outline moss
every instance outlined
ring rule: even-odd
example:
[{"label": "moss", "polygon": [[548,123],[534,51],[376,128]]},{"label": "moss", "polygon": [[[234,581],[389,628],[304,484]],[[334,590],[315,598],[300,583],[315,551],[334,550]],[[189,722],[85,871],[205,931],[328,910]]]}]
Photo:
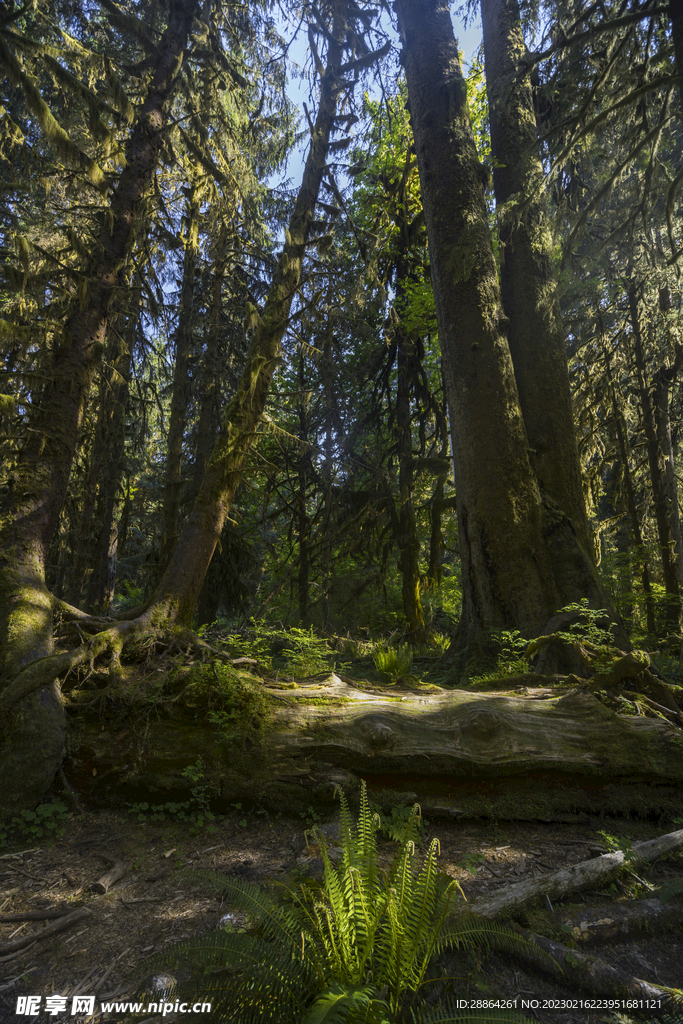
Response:
[{"label": "moss", "polygon": [[333,696],[327,697],[323,696],[315,697],[309,696],[304,693],[293,693],[289,692],[287,699],[290,701],[296,701],[307,705],[323,707],[324,706],[340,706],[353,703],[351,698],[340,696]]}]

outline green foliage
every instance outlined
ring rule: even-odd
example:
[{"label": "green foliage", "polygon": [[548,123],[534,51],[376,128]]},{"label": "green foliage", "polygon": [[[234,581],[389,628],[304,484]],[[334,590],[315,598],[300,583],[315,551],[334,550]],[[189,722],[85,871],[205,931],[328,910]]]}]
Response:
[{"label": "green foliage", "polygon": [[248,881],[201,872],[192,875],[229,897],[232,906],[248,916],[246,930],[226,929],[176,945],[151,961],[151,965],[173,969],[189,962],[202,976],[171,991],[190,999],[189,987],[214,1004],[212,1020],[265,1024],[353,1024],[392,1024],[405,1016],[407,996],[424,986],[427,968],[433,956],[446,948],[497,945],[513,952],[529,946],[513,932],[489,921],[461,919],[445,931],[450,906],[460,886],[436,870],[439,840],[432,840],[421,867],[416,866],[415,849],[419,809],[415,806],[406,821],[401,843],[388,869],[381,868],[376,840],[379,818],[371,809],[363,783],[357,822],[353,823],[345,797],[341,792],[340,839],[341,853],[333,864],[324,834],[316,827],[312,830],[323,860],[323,882],[304,881],[294,888],[283,884],[279,901]]},{"label": "green foliage", "polygon": [[182,700],[184,707],[205,712],[207,719],[215,725],[228,737],[261,730],[268,713],[268,702],[259,683],[222,662],[213,661],[209,663],[195,665],[182,680],[184,685]]},{"label": "green foliage", "polygon": [[569,642],[577,641],[590,643],[596,647],[612,648],[614,644],[613,635],[614,624],[612,623],[606,628],[599,623],[609,619],[609,613],[604,609],[593,609],[588,606],[588,601],[585,597],[580,602],[570,604],[560,609],[560,613],[580,613],[581,618],[571,624],[566,631],[558,632],[557,635]]},{"label": "green foliage", "polygon": [[118,591],[114,598],[114,607],[117,612],[124,612],[129,611],[141,605],[144,600],[144,590],[141,586],[137,586],[130,581],[125,579],[120,582]]},{"label": "green foliage", "polygon": [[527,656],[528,640],[517,630],[493,630],[480,639],[479,644],[480,649],[479,656],[475,658],[474,667],[476,675],[472,673],[472,666],[467,666],[470,670],[470,684],[477,685],[508,675],[520,674],[528,671],[528,660]]},{"label": "green foliage", "polygon": [[204,766],[201,755],[194,764],[186,767],[181,774],[191,786],[191,799],[184,801],[169,801],[163,804],[150,804],[146,801],[129,804],[129,811],[137,816],[139,821],[163,822],[169,820],[188,822],[190,834],[196,834],[208,825],[207,831],[217,831],[216,825],[211,824],[215,820],[215,816],[209,808],[210,796],[210,788],[205,782]]},{"label": "green foliage", "polygon": [[457,865],[461,868],[468,871],[471,875],[476,876],[479,865],[485,861],[484,855],[478,852],[474,854],[470,854],[465,857],[464,861]]},{"label": "green foliage", "polygon": [[610,852],[616,852],[621,851],[624,855],[624,861],[627,866],[633,862],[636,858],[636,854],[632,847],[632,842],[627,838],[622,839],[612,836],[604,831],[600,831],[599,834]]},{"label": "green foliage", "polygon": [[316,635],[312,626],[309,631],[296,627],[291,627],[286,631],[282,631],[286,637],[286,645],[283,651],[283,655],[286,659],[284,669],[286,673],[296,677],[304,678],[331,670],[334,666],[331,661],[332,653],[326,640]]},{"label": "green foliage", "polygon": [[425,829],[429,827],[429,821],[422,818],[420,805],[416,804],[412,808],[404,805],[392,806],[388,814],[382,813],[373,806],[373,811],[379,814],[380,826],[380,831],[389,838],[400,844],[404,842],[409,833],[421,838]]},{"label": "green foliage", "polygon": [[69,813],[67,806],[58,799],[49,803],[40,804],[33,810],[23,810],[9,822],[7,826],[0,827],[0,846],[7,845],[10,841],[21,840],[32,842],[42,841],[62,835]]},{"label": "green foliage", "polygon": [[373,661],[376,669],[384,681],[390,684],[394,684],[401,679],[409,675],[412,667],[413,655],[412,650],[408,644],[400,644],[395,648],[379,648],[373,655]]},{"label": "green foliage", "polygon": [[657,888],[655,894],[661,903],[665,904],[676,897],[683,895],[683,876],[678,878],[670,879]]}]

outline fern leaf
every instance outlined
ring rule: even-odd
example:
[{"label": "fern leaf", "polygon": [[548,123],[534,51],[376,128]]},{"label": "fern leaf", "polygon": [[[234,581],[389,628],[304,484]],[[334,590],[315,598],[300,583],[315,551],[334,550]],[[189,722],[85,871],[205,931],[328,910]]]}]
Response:
[{"label": "fern leaf", "polygon": [[209,872],[187,872],[192,879],[227,895],[236,909],[243,911],[250,915],[258,925],[261,935],[266,939],[283,941],[290,951],[300,948],[300,924],[292,913],[287,908],[280,905],[267,893],[254,884],[244,880]]},{"label": "fern leaf", "polygon": [[334,986],[320,995],[303,1020],[302,1024],[388,1024],[387,1014],[389,1009],[386,1003],[376,998],[376,990],[372,987],[357,989]]},{"label": "fern leaf", "polygon": [[664,883],[657,889],[655,894],[661,903],[666,903],[677,896],[683,894],[683,877],[671,879]]},{"label": "fern leaf", "polygon": [[484,1013],[463,1013],[462,1009],[458,1009],[454,1004],[449,1002],[424,1013],[424,1010],[418,1014],[412,1011],[413,1020],[414,1024],[533,1024],[530,1019],[514,1011],[498,1010],[488,1010]]}]

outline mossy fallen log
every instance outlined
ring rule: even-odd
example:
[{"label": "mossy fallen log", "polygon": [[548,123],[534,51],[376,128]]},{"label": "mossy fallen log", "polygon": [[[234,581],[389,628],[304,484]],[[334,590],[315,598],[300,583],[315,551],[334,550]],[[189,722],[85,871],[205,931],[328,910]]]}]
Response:
[{"label": "mossy fallen log", "polygon": [[299,754],[322,757],[340,767],[368,773],[487,775],[499,776],[546,768],[601,777],[647,776],[671,783],[683,781],[683,732],[664,720],[615,714],[588,691],[578,688],[557,696],[540,699],[510,692],[485,694],[432,688],[427,693],[375,691],[371,693],[344,682],[333,674],[323,681],[303,686],[288,696],[289,703],[275,712],[272,725],[264,739],[265,745],[279,754]]},{"label": "mossy fallen log", "polygon": [[[561,693],[549,688],[487,693],[424,687],[408,691],[345,681],[334,675],[277,689],[275,681],[250,679],[269,704],[257,727],[243,733],[220,726],[233,721],[229,711],[205,711],[188,680],[175,680],[179,695],[162,699],[147,713],[117,714],[117,725],[109,729],[97,712],[92,721],[79,714],[76,765],[68,774],[78,788],[124,791],[126,800],[178,800],[193,790],[186,770],[201,765],[204,784],[225,802],[246,799],[301,812],[314,804],[331,803],[338,785],[351,795],[361,777],[366,779],[375,800],[388,805],[419,800],[428,815],[549,818],[587,813],[669,813],[680,809],[683,774],[683,732],[667,720],[615,714],[586,689],[578,688]],[[218,699],[207,692],[210,708]]]}]

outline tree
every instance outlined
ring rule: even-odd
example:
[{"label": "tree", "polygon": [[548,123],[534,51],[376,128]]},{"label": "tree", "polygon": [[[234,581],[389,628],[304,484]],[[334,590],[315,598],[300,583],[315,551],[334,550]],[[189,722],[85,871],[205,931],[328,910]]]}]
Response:
[{"label": "tree", "polygon": [[[352,56],[366,17],[362,11],[348,16],[345,0],[332,4],[326,16],[315,10],[310,39],[322,38],[328,51],[325,64],[315,50],[320,89],[319,107],[301,185],[289,223],[285,244],[262,312],[257,321],[239,388],[228,405],[193,508],[153,598],[135,619],[99,632],[84,646],[62,654],[52,654],[53,613],[58,609],[85,622],[89,617],[56,601],[45,586],[45,559],[64,499],[86,392],[90,384],[107,323],[108,298],[117,281],[138,210],[158,160],[168,105],[177,81],[194,11],[171,0],[168,25],[159,47],[152,84],[128,146],[127,163],[112,198],[112,229],[104,227],[94,265],[88,302],[69,319],[65,343],[56,351],[51,377],[36,415],[38,440],[32,435],[22,452],[12,493],[4,500],[0,525],[2,602],[0,621],[3,691],[0,702],[11,714],[11,727],[3,730],[3,769],[7,785],[5,811],[37,797],[47,787],[62,757],[64,724],[56,680],[59,674],[85,660],[109,653],[115,676],[124,639],[146,628],[190,627],[202,584],[262,416],[293,299],[298,290],[303,259],[323,176],[340,93],[354,86],[348,77],[368,66],[377,55]],[[49,432],[49,417],[60,424]]]},{"label": "tree", "polygon": [[399,0],[397,7],[429,245],[435,301],[450,414],[455,467],[463,585],[463,635],[468,641],[481,631],[511,625],[531,635],[539,632],[559,607],[585,596],[607,605],[590,556],[582,550],[568,513],[543,497],[532,463],[532,456],[507,338],[508,322],[500,296],[484,197],[485,172],[478,160],[468,114],[466,82],[462,74],[448,8],[441,0],[430,0],[418,10],[406,0]]}]

